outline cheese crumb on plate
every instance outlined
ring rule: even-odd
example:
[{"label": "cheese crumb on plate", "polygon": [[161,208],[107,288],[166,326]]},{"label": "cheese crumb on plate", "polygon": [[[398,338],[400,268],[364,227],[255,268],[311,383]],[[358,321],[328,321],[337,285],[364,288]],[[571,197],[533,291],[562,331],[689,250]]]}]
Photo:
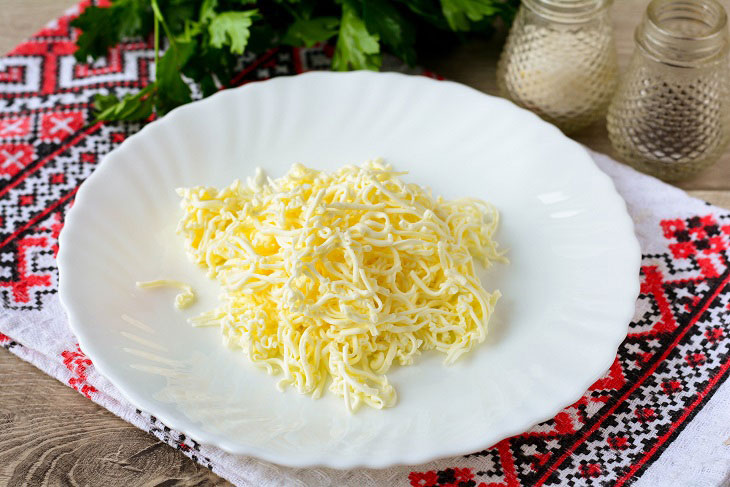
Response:
[{"label": "cheese crumb on plate", "polygon": [[179,289],[181,292],[175,296],[174,306],[178,309],[185,309],[194,303],[196,298],[194,291],[190,285],[177,280],[167,279],[159,279],[150,281],[136,282],[136,287],[143,289],[149,289],[163,287],[171,287]]}]

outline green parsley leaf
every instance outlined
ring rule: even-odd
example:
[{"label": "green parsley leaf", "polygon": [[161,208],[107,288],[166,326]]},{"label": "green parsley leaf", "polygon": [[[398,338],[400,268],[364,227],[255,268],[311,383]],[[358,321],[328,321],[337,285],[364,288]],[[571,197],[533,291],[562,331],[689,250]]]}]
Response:
[{"label": "green parsley leaf", "polygon": [[156,87],[154,83],[148,85],[138,93],[131,95],[126,95],[121,101],[113,94],[106,95],[98,94],[94,100],[94,106],[96,114],[96,120],[119,121],[123,120],[132,121],[147,119],[152,113],[154,99],[151,95]]},{"label": "green parsley leaf", "polygon": [[156,68],[156,76],[157,94],[155,106],[160,115],[164,114],[176,107],[191,101],[191,93],[190,88],[186,82],[182,79],[181,74],[183,67],[194,53],[196,48],[197,43],[193,42],[183,43],[179,42],[174,45],[170,46],[165,53],[160,59]]},{"label": "green parsley leaf", "polygon": [[430,24],[444,30],[450,30],[445,20],[439,3],[432,0],[395,0],[399,3],[403,5],[416,15],[416,20],[422,24]]},{"label": "green parsley leaf", "polygon": [[235,70],[238,60],[237,56],[232,55],[227,47],[222,49],[212,47],[206,42],[204,37],[202,37],[199,46],[183,68],[183,74],[191,79],[201,81],[209,77],[211,78],[206,81],[207,86],[202,90],[205,93],[211,94],[221,88],[229,85],[233,76],[236,74]]},{"label": "green parsley leaf", "polygon": [[324,42],[336,35],[338,31],[339,21],[336,17],[317,17],[310,19],[298,19],[289,27],[281,42],[290,45],[304,45],[311,47],[320,42]]},{"label": "green parsley leaf", "polygon": [[176,36],[175,40],[182,43],[189,42],[193,41],[197,36],[201,34],[203,28],[199,22],[188,20],[184,25],[182,33]]},{"label": "green parsley leaf", "polygon": [[203,95],[205,97],[209,96],[213,94],[219,90],[212,75],[207,72],[200,80],[200,88]]},{"label": "green parsley leaf", "polygon": [[71,22],[71,26],[81,29],[82,33],[77,40],[78,48],[75,53],[75,58],[81,62],[87,62],[90,57],[95,59],[106,55],[109,49],[119,43],[123,37],[143,35],[151,30],[152,20],[152,14],[147,0],[117,0],[109,7],[101,7],[91,6],[87,8],[75,19]]},{"label": "green parsley leaf", "polygon": [[332,68],[339,71],[363,69],[378,70],[382,62],[378,35],[369,33],[363,21],[358,16],[354,8],[348,3],[343,3],[339,35],[332,63]]},{"label": "green parsley leaf", "polygon": [[167,24],[173,33],[178,33],[183,31],[188,20],[193,19],[198,12],[199,0],[169,0],[163,3],[162,13]]},{"label": "green parsley leaf", "polygon": [[96,94],[94,98],[93,107],[96,112],[102,112],[110,108],[119,103],[119,100],[117,96],[113,94]]},{"label": "green parsley leaf", "polygon": [[[274,0],[280,3],[286,8],[287,7],[287,3],[291,5],[291,10],[294,14],[294,18],[299,18],[308,19],[313,18],[315,10],[319,10],[319,14],[332,14],[331,8],[323,9],[321,8],[324,2],[321,0]],[[336,2],[339,0],[335,0],[335,2],[327,2],[331,4]]]},{"label": "green parsley leaf", "polygon": [[246,11],[230,11],[218,14],[212,18],[208,27],[208,31],[210,35],[210,44],[214,47],[219,48],[225,45],[230,45],[230,53],[239,54],[243,54],[250,35],[250,28],[253,22],[254,17],[259,12],[255,9]]},{"label": "green parsley leaf", "polygon": [[201,23],[208,22],[213,19],[216,15],[216,9],[218,5],[218,0],[204,0],[201,5],[199,16],[199,20]]},{"label": "green parsley leaf", "polygon": [[386,0],[365,0],[362,4],[364,21],[368,31],[379,35],[381,41],[392,50],[393,54],[398,56],[411,65],[415,64],[416,54],[414,46],[415,40],[415,31],[412,24],[400,14],[394,6]]},{"label": "green parsley leaf", "polygon": [[494,0],[441,0],[442,11],[451,29],[455,31],[468,31],[471,27],[470,22],[477,22],[487,17],[495,15],[500,11],[499,3]]},{"label": "green parsley leaf", "polygon": [[280,35],[272,26],[267,23],[261,22],[257,22],[252,25],[250,29],[250,36],[246,48],[247,51],[255,54],[259,54],[277,46],[281,43],[280,39]]}]

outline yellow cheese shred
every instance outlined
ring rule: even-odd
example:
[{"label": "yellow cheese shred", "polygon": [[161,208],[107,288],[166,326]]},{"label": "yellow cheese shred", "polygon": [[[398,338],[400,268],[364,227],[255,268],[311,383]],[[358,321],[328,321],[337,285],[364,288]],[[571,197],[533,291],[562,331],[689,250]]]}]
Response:
[{"label": "yellow cheese shred", "polygon": [[259,171],[244,184],[238,179],[226,188],[200,187],[178,189],[183,213],[177,232],[184,236],[189,259],[205,268],[223,289],[220,306],[190,320],[197,326],[220,326],[225,345],[244,350],[251,362],[273,374],[283,374],[278,388],[293,386],[301,393],[319,397],[328,382],[330,391],[342,397],[348,410],[354,411],[363,404],[379,409],[396,403],[396,392],[386,376],[393,363],[410,366],[422,350],[436,350],[445,354],[445,363],[449,365],[486,338],[488,320],[501,293],[484,291],[474,270],[475,261],[487,267],[495,260],[504,260],[492,237],[498,226],[498,211],[488,203],[470,198],[447,201],[417,185],[403,182],[390,166],[377,159],[360,166],[346,166],[334,172],[317,171],[295,163],[284,177],[272,180]]},{"label": "yellow cheese shred", "polygon": [[175,298],[174,304],[177,309],[184,309],[190,306],[195,301],[196,297],[191,286],[183,282],[169,279],[160,279],[156,280],[140,282],[136,282],[136,287],[144,289],[163,287],[172,287],[182,290]]}]

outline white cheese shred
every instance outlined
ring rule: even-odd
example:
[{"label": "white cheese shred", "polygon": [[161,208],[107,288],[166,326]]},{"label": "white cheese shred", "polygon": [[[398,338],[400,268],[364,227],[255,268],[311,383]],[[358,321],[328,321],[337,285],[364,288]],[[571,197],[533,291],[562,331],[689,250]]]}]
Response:
[{"label": "white cheese shred", "polygon": [[136,282],[136,286],[139,288],[146,289],[164,287],[172,287],[182,290],[175,298],[174,304],[177,309],[184,309],[190,306],[195,301],[196,297],[194,292],[191,286],[183,282],[169,279],[160,279],[156,280],[140,282]]},{"label": "white cheese shred", "polygon": [[348,410],[354,411],[363,404],[379,409],[394,405],[397,394],[385,375],[394,363],[410,365],[422,350],[436,350],[445,354],[445,364],[451,364],[486,338],[488,320],[501,293],[485,291],[475,273],[475,261],[487,267],[494,261],[505,260],[492,237],[498,226],[498,211],[488,203],[475,199],[443,200],[418,185],[403,182],[392,168],[378,160],[328,173],[295,164],[284,177],[272,180],[259,171],[244,184],[237,180],[226,188],[200,187],[178,189],[184,213],[177,230],[185,239],[189,259],[204,267],[223,289],[220,306],[190,320],[196,326],[220,326],[226,346],[242,349],[254,364],[282,377],[277,387],[293,386],[301,393],[319,397],[329,381],[329,391],[342,397]]}]

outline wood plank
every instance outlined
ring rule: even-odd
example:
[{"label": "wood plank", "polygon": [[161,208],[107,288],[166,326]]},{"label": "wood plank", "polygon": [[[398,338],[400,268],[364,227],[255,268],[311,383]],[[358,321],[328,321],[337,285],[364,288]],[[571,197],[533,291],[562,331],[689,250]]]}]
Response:
[{"label": "wood plank", "polygon": [[166,445],[153,436],[120,419],[88,399],[5,350],[0,352],[0,375],[3,379],[0,391],[0,485],[14,486],[39,485],[96,486],[136,485],[215,486],[230,485],[212,472],[189,459],[180,452]]},{"label": "wood plank", "polygon": [[688,192],[692,197],[698,198],[725,209],[730,209],[730,191],[724,190],[694,190]]},{"label": "wood plank", "polygon": [[78,0],[0,0],[0,53],[6,53],[21,42],[44,26],[47,22],[60,16],[64,11],[78,3]]}]

